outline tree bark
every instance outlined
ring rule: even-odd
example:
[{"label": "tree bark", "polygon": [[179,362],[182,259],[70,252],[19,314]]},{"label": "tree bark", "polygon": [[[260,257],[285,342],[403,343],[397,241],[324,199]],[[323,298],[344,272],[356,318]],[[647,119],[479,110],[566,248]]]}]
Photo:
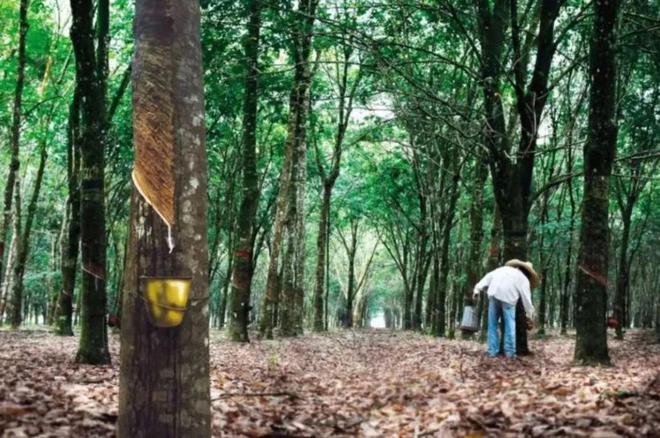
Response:
[{"label": "tree bark", "polygon": [[14,192],[20,164],[20,142],[22,111],[22,102],[25,79],[26,55],[26,37],[29,26],[28,21],[28,16],[29,0],[21,0],[19,8],[19,38],[16,83],[14,93],[11,132],[11,155],[4,196],[4,207],[2,218],[0,225],[0,284],[2,284],[3,277],[5,270],[3,265],[5,249],[5,241],[7,237],[7,233],[11,218],[12,204],[14,196]]},{"label": "tree bark", "polygon": [[[488,2],[481,1],[478,6],[483,56],[482,73],[486,114],[485,143],[491,154],[491,170],[496,201],[502,216],[505,261],[514,258],[527,260],[527,244],[528,222],[537,136],[541,118],[547,100],[549,73],[555,50],[554,35],[554,26],[561,2],[557,0],[545,0],[541,1],[539,27],[536,42],[536,59],[530,82],[526,85],[525,64],[526,54],[522,53],[520,46],[520,32],[517,21],[517,2],[513,0],[509,5],[506,0],[497,0],[491,12]],[[506,27],[506,12],[510,14],[516,101],[516,106],[520,120],[521,132],[515,164],[509,157],[511,143],[507,137],[499,81],[503,73],[500,61]],[[517,355],[529,354],[524,309],[519,301],[516,313],[516,331]]]},{"label": "tree bark", "polygon": [[[79,346],[76,358],[76,362],[92,364],[104,364],[110,362],[107,340],[106,311],[106,239],[104,189],[105,146],[105,78],[100,77],[99,72],[104,70],[102,66],[107,61],[97,58],[94,45],[93,4],[92,0],[71,0],[72,24],[70,32],[76,60],[76,80],[80,95],[82,121],[80,147],[81,151],[80,228],[82,270],[81,299],[81,330]],[[98,32],[107,28],[108,4],[106,0],[98,3]],[[99,34],[99,45],[106,38]]]},{"label": "tree bark", "polygon": [[246,70],[243,127],[243,194],[237,224],[237,237],[234,249],[234,259],[232,277],[232,304],[229,335],[231,340],[239,342],[249,342],[248,327],[249,322],[251,287],[253,268],[252,263],[254,223],[259,201],[259,194],[256,152],[256,137],[258,102],[258,88],[259,66],[258,60],[261,19],[261,0],[250,0],[247,5],[249,14],[248,33],[244,44],[247,63]]},{"label": "tree bark", "polygon": [[615,329],[617,339],[623,339],[624,329],[630,326],[629,316],[630,298],[630,268],[634,254],[634,249],[631,254],[630,248],[632,217],[635,206],[648,181],[642,174],[643,168],[640,161],[632,161],[631,166],[631,178],[630,185],[626,188],[623,182],[619,179],[616,186],[616,198],[620,213],[623,226],[618,260],[618,264],[614,302],[614,316],[618,323]]},{"label": "tree bark", "polygon": [[[488,256],[486,264],[486,271],[489,272],[497,268],[501,264],[502,250],[501,252],[502,230],[501,216],[498,208],[495,204],[493,214],[493,221],[490,233]],[[482,293],[480,301],[480,313],[482,314],[481,323],[481,329],[479,339],[480,342],[485,342],[486,340],[488,324],[488,306],[489,304],[487,295]]]},{"label": "tree bark", "polygon": [[426,198],[422,193],[418,193],[420,214],[418,239],[416,255],[415,270],[414,290],[415,296],[414,309],[412,319],[412,330],[421,330],[422,326],[422,314],[423,294],[430,261],[429,255],[427,250],[429,237],[427,227],[427,205]]},{"label": "tree bark", "polygon": [[[13,280],[13,275],[6,275],[2,284],[2,289],[0,292],[1,297],[0,306],[0,323],[2,323],[4,319],[6,310],[7,310],[10,298]],[[15,261],[16,255],[17,235],[13,232],[7,259],[7,269],[9,273],[13,272],[13,268]]]},{"label": "tree bark", "polygon": [[[539,260],[541,271],[541,278],[544,279],[540,287],[539,297],[538,318],[538,330],[537,332],[539,336],[544,336],[545,334],[547,315],[547,288],[549,280],[548,275],[549,256],[546,253],[546,249],[543,244],[546,242],[545,235],[541,234],[538,247],[539,253]],[[541,228],[544,228],[548,220],[548,211],[549,191],[546,191],[543,195],[543,203],[541,209],[540,220]],[[558,209],[562,208],[561,202]]]},{"label": "tree bark", "polygon": [[316,156],[316,163],[323,182],[323,192],[319,223],[319,231],[317,241],[317,253],[316,282],[314,296],[314,331],[321,331],[325,330],[324,317],[324,297],[327,293],[327,250],[329,242],[331,197],[333,188],[340,172],[340,167],[343,150],[343,144],[353,108],[353,101],[362,76],[362,70],[358,70],[358,74],[349,90],[349,69],[353,49],[350,45],[350,36],[348,41],[342,40],[341,51],[343,55],[343,64],[341,68],[336,67],[337,75],[336,81],[338,90],[337,122],[331,170],[327,173],[322,163],[320,150],[316,141],[314,141]]},{"label": "tree bark", "polygon": [[340,236],[347,256],[348,264],[348,272],[346,298],[346,303],[344,327],[351,328],[354,326],[354,308],[357,291],[357,287],[355,273],[355,262],[357,250],[357,244],[359,220],[353,218],[350,222],[350,241],[347,241],[340,232]]},{"label": "tree bark", "polygon": [[[570,289],[571,274],[572,270],[573,237],[575,225],[575,201],[573,191],[572,180],[569,179],[567,189],[569,194],[570,212],[568,245],[565,262],[564,277],[561,293],[560,302],[560,332],[563,336],[567,334],[568,324],[569,319]],[[569,171],[572,171],[572,155],[569,148]]]},{"label": "tree bark", "polygon": [[[309,57],[311,50],[312,32],[318,0],[304,0],[299,3],[296,22],[293,31],[293,41],[294,79],[289,101],[289,115],[287,137],[285,145],[285,156],[280,176],[277,202],[266,289],[262,311],[260,330],[261,335],[267,338],[272,338],[274,305],[279,281],[283,285],[279,295],[280,324],[283,336],[295,334],[300,321],[295,321],[296,308],[300,303],[301,285],[296,283],[304,270],[304,265],[294,266],[305,261],[300,258],[300,243],[295,239],[304,239],[304,235],[291,236],[301,225],[303,211],[299,209],[304,192],[304,167],[306,151],[305,137],[307,116],[309,109],[308,101],[311,76]],[[278,278],[280,254],[285,230],[287,234],[286,245],[282,262],[283,279]]]},{"label": "tree bark", "polygon": [[[161,103],[153,109],[157,118],[166,114],[172,125],[159,126],[136,124],[133,129],[147,139],[152,129],[177,134],[158,137],[159,132],[152,132],[156,138],[173,141],[167,148],[175,153],[168,171],[174,182],[173,217],[170,230],[162,218],[137,190],[133,189],[130,233],[122,315],[118,435],[128,437],[210,437],[211,422],[210,407],[208,313],[208,253],[206,220],[207,204],[207,163],[205,145],[203,83],[200,36],[200,11],[197,1],[177,1],[139,0],[136,4],[135,25],[136,51],[133,72],[133,122],[144,120],[145,114],[154,102]],[[190,277],[191,281],[190,299],[181,325],[174,328],[157,328],[148,321],[143,296],[146,276]]]},{"label": "tree bark", "polygon": [[326,276],[326,249],[329,237],[328,232],[329,228],[330,204],[332,187],[328,185],[324,184],[319,223],[319,232],[317,240],[317,254],[316,281],[314,297],[314,331],[325,331],[324,316],[324,304]]},{"label": "tree bark", "polygon": [[435,324],[432,328],[432,332],[434,336],[441,337],[445,337],[447,289],[448,277],[450,264],[449,255],[449,249],[451,241],[451,231],[454,225],[454,219],[459,193],[458,188],[460,177],[459,166],[455,164],[452,168],[454,175],[451,186],[449,204],[445,213],[444,225],[442,239],[440,266],[440,270],[438,282],[438,296],[435,303],[436,307],[436,312]]},{"label": "tree bark", "polygon": [[615,28],[620,4],[619,0],[595,0],[594,5],[595,15],[591,43],[589,72],[592,79],[590,95],[589,127],[587,141],[584,147],[585,174],[584,179],[584,196],[582,204],[582,219],[578,260],[575,313],[576,336],[575,361],[582,364],[609,364],[606,323],[609,244],[608,214],[609,204],[609,180],[616,151],[617,128],[616,121],[616,72],[615,53],[616,37]]},{"label": "tree bark", "polygon": [[73,298],[75,287],[77,262],[79,253],[80,233],[80,189],[79,184],[81,159],[79,146],[80,130],[80,101],[79,94],[76,89],[70,108],[67,135],[67,164],[68,196],[65,215],[65,222],[61,244],[61,266],[62,284],[58,299],[56,314],[56,333],[63,336],[72,336]]},{"label": "tree bark", "polygon": [[[482,255],[481,251],[483,238],[483,203],[484,185],[488,175],[488,168],[485,161],[478,156],[475,165],[474,183],[470,208],[470,246],[467,264],[467,277],[463,292],[465,303],[469,305],[475,305],[473,298],[473,289],[479,280],[482,268]],[[471,338],[472,334],[467,332],[463,332],[463,338]]]},{"label": "tree bark", "polygon": [[11,325],[14,330],[21,325],[22,320],[23,282],[25,267],[29,250],[29,242],[38,200],[40,194],[47,157],[47,139],[44,139],[40,147],[40,159],[33,190],[27,209],[24,229],[21,228],[20,209],[20,200],[19,191],[16,192],[16,231],[18,238],[16,250],[16,258],[13,270],[12,303]]},{"label": "tree bark", "polygon": [[[227,306],[229,299],[229,290],[231,283],[231,273],[233,269],[233,254],[230,254],[227,261],[227,267],[225,277],[225,282],[222,287],[220,293],[220,301],[218,309],[218,324],[219,328],[223,328],[226,323]],[[232,247],[233,237],[230,237],[229,243],[230,243],[229,247]]]}]

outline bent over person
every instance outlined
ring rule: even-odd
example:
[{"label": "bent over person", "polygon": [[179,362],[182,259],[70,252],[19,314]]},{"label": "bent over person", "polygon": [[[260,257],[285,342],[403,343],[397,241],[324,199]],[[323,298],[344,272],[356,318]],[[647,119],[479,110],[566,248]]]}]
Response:
[{"label": "bent over person", "polygon": [[534,314],[534,308],[531,298],[531,288],[537,286],[540,281],[538,274],[534,271],[532,263],[515,259],[511,259],[503,266],[488,273],[478,282],[474,289],[473,294],[476,299],[480,293],[486,290],[489,298],[488,317],[488,354],[492,357],[496,356],[500,347],[500,339],[498,333],[498,322],[502,318],[504,326],[504,352],[507,357],[516,357],[516,303],[520,297],[527,316],[531,319]]}]

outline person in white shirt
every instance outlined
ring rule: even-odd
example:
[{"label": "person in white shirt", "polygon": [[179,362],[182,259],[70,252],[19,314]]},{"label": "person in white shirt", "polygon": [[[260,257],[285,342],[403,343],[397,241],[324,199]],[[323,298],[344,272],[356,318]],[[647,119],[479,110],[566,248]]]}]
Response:
[{"label": "person in white shirt", "polygon": [[490,272],[481,279],[474,288],[473,294],[475,299],[486,289],[489,300],[488,315],[488,355],[494,358],[499,351],[500,345],[498,330],[498,323],[501,317],[504,323],[504,352],[507,357],[516,357],[516,303],[520,297],[526,314],[529,319],[533,318],[534,308],[531,297],[531,288],[538,286],[540,278],[533,268],[532,263],[516,259],[508,260],[505,265]]}]

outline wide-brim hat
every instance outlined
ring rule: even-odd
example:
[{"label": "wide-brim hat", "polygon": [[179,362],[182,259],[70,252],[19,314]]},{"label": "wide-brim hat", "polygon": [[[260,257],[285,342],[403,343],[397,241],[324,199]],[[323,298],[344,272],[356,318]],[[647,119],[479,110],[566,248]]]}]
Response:
[{"label": "wide-brim hat", "polygon": [[527,262],[517,259],[511,259],[505,263],[506,266],[524,269],[529,275],[530,279],[530,284],[531,288],[537,287],[540,283],[541,279],[538,273],[534,270],[532,262]]}]

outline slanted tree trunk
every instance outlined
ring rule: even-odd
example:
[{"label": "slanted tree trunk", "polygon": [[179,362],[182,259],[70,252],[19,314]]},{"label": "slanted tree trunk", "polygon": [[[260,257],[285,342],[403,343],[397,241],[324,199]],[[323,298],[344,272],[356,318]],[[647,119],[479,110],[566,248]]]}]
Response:
[{"label": "slanted tree trunk", "polygon": [[589,126],[587,140],[584,147],[584,190],[575,300],[575,320],[576,332],[575,361],[582,364],[609,364],[606,323],[609,247],[608,213],[609,207],[609,180],[616,151],[617,128],[615,116],[616,112],[616,35],[615,30],[620,4],[619,0],[595,0],[594,5],[595,14],[591,42],[589,75],[592,79],[590,94]]},{"label": "slanted tree trunk", "polygon": [[[210,437],[211,420],[210,409],[208,311],[208,254],[206,221],[207,201],[207,164],[205,147],[203,82],[200,37],[200,10],[197,1],[138,0],[136,4],[135,27],[136,49],[133,78],[133,115],[136,144],[136,169],[143,169],[145,157],[160,156],[163,160],[154,164],[173,186],[163,184],[150,194],[150,204],[135,187],[132,198],[130,237],[127,257],[121,330],[121,346],[118,435],[124,437]],[[145,285],[144,276],[191,277],[190,299],[181,325],[173,328],[157,328],[149,322],[142,296]],[[167,206],[167,214],[157,213],[151,202]],[[165,216],[171,221],[169,231]]]},{"label": "slanted tree trunk", "polygon": [[28,22],[28,14],[29,0],[20,0],[19,13],[19,37],[16,82],[14,93],[11,132],[11,155],[4,196],[4,208],[0,225],[0,284],[2,284],[3,277],[5,270],[3,265],[5,249],[5,242],[9,225],[11,220],[12,202],[14,198],[14,192],[20,164],[20,142],[22,111],[22,102],[25,79],[26,53],[26,37],[29,25]]},{"label": "slanted tree trunk", "polygon": [[81,295],[81,330],[79,347],[76,359],[79,363],[99,364],[110,363],[110,357],[107,343],[106,310],[106,240],[104,190],[105,144],[106,116],[105,107],[105,77],[107,59],[99,58],[99,55],[107,57],[107,52],[103,47],[107,41],[108,0],[101,0],[97,6],[98,52],[94,48],[93,3],[91,0],[71,0],[72,24],[70,33],[76,60],[76,82],[80,92],[81,128],[80,148],[81,152],[80,211],[80,229],[82,272]]},{"label": "slanted tree trunk", "polygon": [[259,194],[256,152],[256,138],[258,99],[258,87],[259,65],[258,61],[261,18],[261,0],[250,0],[247,5],[249,13],[248,33],[244,44],[247,63],[246,68],[243,125],[243,192],[237,224],[237,238],[233,250],[234,254],[232,278],[231,313],[229,335],[232,341],[249,342],[248,331],[252,275],[253,271],[252,260],[254,223],[259,201]]}]

